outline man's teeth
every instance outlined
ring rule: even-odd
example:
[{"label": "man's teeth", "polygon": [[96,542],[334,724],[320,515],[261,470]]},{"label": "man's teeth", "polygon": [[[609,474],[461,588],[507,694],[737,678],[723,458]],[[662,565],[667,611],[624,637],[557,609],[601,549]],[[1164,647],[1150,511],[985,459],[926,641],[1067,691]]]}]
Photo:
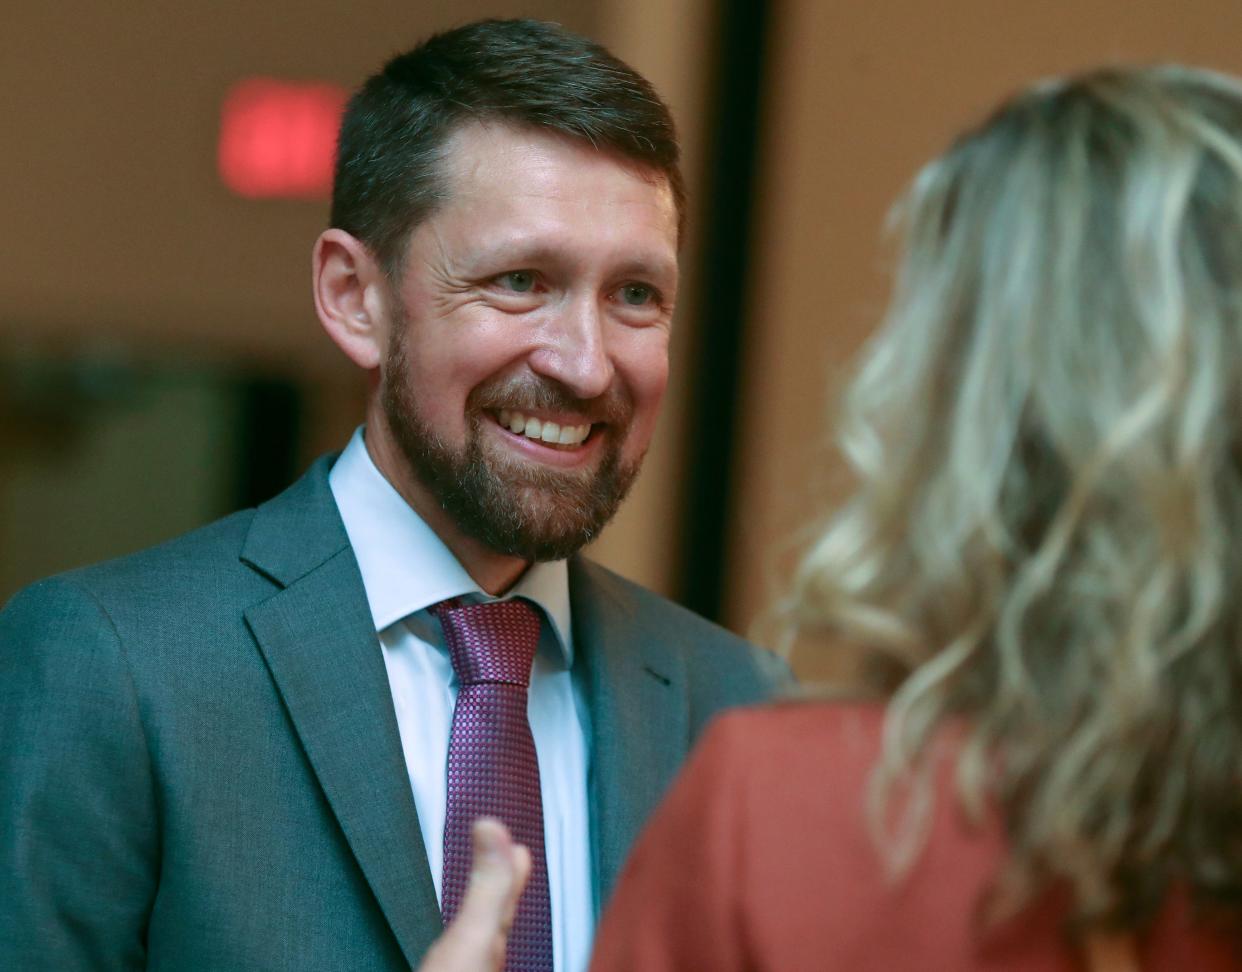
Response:
[{"label": "man's teeth", "polygon": [[500,425],[515,433],[549,444],[574,446],[580,444],[589,436],[591,424],[561,426],[557,423],[527,416],[519,412],[506,410],[501,410],[498,415]]}]

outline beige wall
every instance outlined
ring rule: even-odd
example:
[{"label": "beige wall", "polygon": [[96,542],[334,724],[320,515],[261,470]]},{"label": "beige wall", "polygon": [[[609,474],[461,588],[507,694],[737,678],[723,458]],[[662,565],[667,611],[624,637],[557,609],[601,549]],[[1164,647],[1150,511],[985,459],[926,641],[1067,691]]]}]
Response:
[{"label": "beige wall", "polygon": [[[967,0],[933,4],[917,0],[872,0],[862,3],[786,0],[775,26],[761,194],[762,224],[756,241],[743,428],[739,429],[743,476],[732,528],[731,626],[745,630],[780,586],[795,531],[824,506],[824,483],[834,469],[824,446],[828,377],[860,342],[883,307],[889,255],[879,242],[885,211],[919,165],[940,150],[952,135],[1002,96],[1034,78],[1108,61],[1178,60],[1242,73],[1242,5],[1233,0],[1176,3],[1147,0],[1056,0],[1041,4]],[[820,671],[823,661],[810,655],[796,659],[803,675]]]}]

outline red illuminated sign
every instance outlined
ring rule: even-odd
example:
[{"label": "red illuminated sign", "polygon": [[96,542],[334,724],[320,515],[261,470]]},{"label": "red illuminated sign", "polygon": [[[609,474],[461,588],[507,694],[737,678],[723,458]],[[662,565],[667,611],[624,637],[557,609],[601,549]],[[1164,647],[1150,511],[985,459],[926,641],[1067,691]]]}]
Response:
[{"label": "red illuminated sign", "polygon": [[318,198],[330,194],[336,138],[347,93],[339,86],[323,83],[300,83],[253,77],[238,83],[230,90],[222,106],[217,160],[220,177],[228,188],[242,197]]}]

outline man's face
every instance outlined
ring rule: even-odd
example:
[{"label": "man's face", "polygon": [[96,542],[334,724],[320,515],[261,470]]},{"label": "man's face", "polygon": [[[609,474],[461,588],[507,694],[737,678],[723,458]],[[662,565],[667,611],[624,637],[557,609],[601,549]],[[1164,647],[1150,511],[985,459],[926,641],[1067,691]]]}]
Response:
[{"label": "man's face", "polygon": [[524,559],[560,559],[593,538],[613,514],[637,472],[652,435],[666,383],[669,327],[677,283],[677,214],[668,181],[580,144],[531,129],[471,123],[450,137],[445,155],[449,197],[410,237],[400,283],[391,297],[391,331],[382,371],[381,399],[386,429],[408,466],[416,508],[436,503],[458,530],[497,553]]}]

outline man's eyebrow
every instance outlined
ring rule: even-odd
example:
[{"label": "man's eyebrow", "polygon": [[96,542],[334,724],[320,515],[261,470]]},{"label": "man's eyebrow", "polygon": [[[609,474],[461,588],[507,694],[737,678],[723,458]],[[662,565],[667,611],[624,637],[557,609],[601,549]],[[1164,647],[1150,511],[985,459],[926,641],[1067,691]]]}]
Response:
[{"label": "man's eyebrow", "polygon": [[616,270],[617,276],[631,276],[646,279],[658,279],[662,280],[677,279],[677,262],[672,260],[637,258],[619,264]]},{"label": "man's eyebrow", "polygon": [[[533,241],[529,243],[509,240],[479,246],[474,249],[472,262],[489,267],[493,265],[511,269],[520,269],[527,266],[558,265],[573,262],[576,255],[561,247]],[[676,260],[663,258],[657,255],[641,254],[621,260],[613,266],[610,272],[612,276],[625,277],[629,276],[667,280],[677,278],[678,265]]]},{"label": "man's eyebrow", "polygon": [[545,264],[564,260],[564,255],[554,247],[534,241],[527,241],[519,239],[504,238],[490,241],[476,242],[469,251],[469,262],[474,265],[486,266],[490,269],[497,267],[512,269],[518,269],[530,264]]}]

